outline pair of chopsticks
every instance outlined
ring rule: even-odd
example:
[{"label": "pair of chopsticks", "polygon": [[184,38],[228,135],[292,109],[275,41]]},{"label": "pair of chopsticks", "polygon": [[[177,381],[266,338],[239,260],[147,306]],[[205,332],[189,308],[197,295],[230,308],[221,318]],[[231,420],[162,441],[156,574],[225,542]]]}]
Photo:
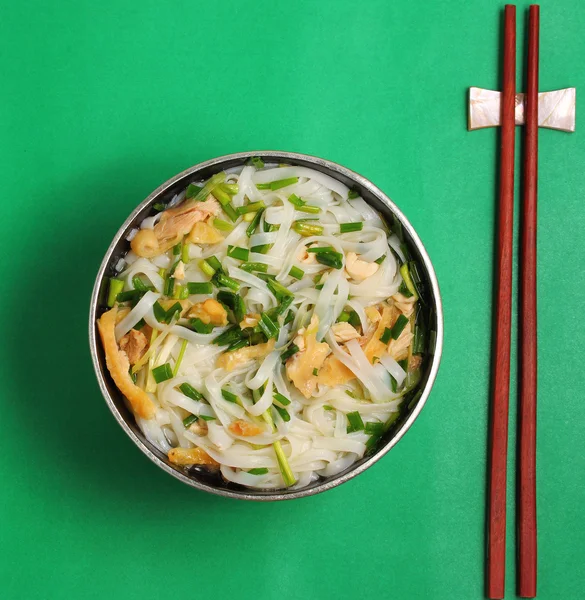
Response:
[{"label": "pair of chopsticks", "polygon": [[[496,296],[489,466],[487,574],[487,596],[496,599],[505,598],[506,487],[511,327],[514,187],[516,48],[516,8],[512,5],[505,6],[503,84],[501,99],[501,141],[497,267],[496,272]],[[539,5],[530,5],[529,12],[527,87],[525,101],[525,153],[523,163],[523,194],[521,211],[520,344],[519,442],[517,517],[518,571],[518,596],[530,598],[536,596],[537,547],[536,530],[536,394],[537,364],[536,311],[536,225],[538,132],[539,9]]]}]

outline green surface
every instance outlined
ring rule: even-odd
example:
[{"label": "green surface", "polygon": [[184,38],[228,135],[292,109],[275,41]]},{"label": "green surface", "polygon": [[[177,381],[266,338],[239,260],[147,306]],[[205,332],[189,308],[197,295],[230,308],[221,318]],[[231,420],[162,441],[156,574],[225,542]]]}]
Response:
[{"label": "green surface", "polygon": [[[466,132],[465,89],[472,84],[497,89],[499,3],[464,0],[421,3],[380,1],[256,2],[65,1],[4,3],[0,20],[0,174],[3,187],[0,269],[3,275],[3,342],[0,348],[3,378],[0,514],[0,595],[8,600],[79,598],[367,598],[471,600],[482,597],[487,403],[488,391],[496,132]],[[197,162],[226,153],[252,149],[281,149],[315,154],[344,164],[374,181],[394,199],[416,227],[435,264],[444,297],[446,338],[442,367],[432,396],[413,429],[384,460],[356,479],[323,495],[282,504],[253,504],[210,496],[188,488],[150,463],[120,430],[100,396],[88,355],[86,320],[93,277],[113,234],[135,205],[164,180]],[[584,321],[578,310],[583,299],[584,135],[541,131],[539,245],[540,391],[538,469],[539,485],[540,599],[582,599],[585,459],[583,451]],[[583,85],[585,9],[578,0],[541,3],[541,90]],[[514,597],[514,519],[509,520],[507,597]],[[513,517],[513,461],[510,466],[509,513]]]}]

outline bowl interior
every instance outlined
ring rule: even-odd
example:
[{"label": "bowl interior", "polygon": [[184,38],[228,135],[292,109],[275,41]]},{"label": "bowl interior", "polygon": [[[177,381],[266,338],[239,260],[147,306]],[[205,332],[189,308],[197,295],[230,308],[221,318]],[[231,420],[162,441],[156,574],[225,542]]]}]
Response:
[{"label": "bowl interior", "polygon": [[[390,449],[408,429],[420,411],[429,393],[437,371],[442,347],[442,311],[436,278],[426,251],[412,227],[396,206],[377,188],[366,179],[334,163],[309,156],[282,152],[249,152],[220,158],[198,165],[176,176],[158,188],[133,212],[117,234],[105,257],[96,282],[90,313],[90,344],[93,359],[101,389],[115,417],[141,450],[166,471],[192,486],[225,496],[262,500],[278,500],[310,495],[334,487],[366,469]],[[399,417],[385,435],[373,453],[366,455],[343,472],[329,478],[323,478],[300,490],[255,491],[227,481],[203,468],[193,467],[187,471],[177,468],[169,462],[165,454],[153,446],[144,438],[122,396],[110,377],[105,364],[105,359],[96,332],[95,320],[104,310],[109,278],[115,274],[115,266],[128,250],[129,244],[125,237],[131,229],[138,226],[144,218],[153,214],[152,205],[158,202],[168,202],[191,182],[207,179],[216,172],[244,165],[251,156],[260,156],[268,163],[284,163],[308,167],[330,175],[361,194],[363,199],[381,214],[392,229],[401,227],[407,249],[419,266],[424,302],[423,308],[427,324],[427,352],[424,357],[421,382],[409,393],[402,403]]]}]

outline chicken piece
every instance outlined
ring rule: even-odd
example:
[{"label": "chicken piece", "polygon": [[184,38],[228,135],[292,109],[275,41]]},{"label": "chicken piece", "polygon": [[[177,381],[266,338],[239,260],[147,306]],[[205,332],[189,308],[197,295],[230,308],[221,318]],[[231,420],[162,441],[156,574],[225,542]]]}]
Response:
[{"label": "chicken piece", "polygon": [[399,336],[397,340],[391,340],[388,346],[388,352],[392,358],[398,361],[408,358],[410,345],[414,336],[411,331],[411,324],[408,322]]},{"label": "chicken piece", "polygon": [[232,434],[245,437],[255,436],[263,433],[264,431],[262,428],[255,424],[242,420],[236,420],[229,425],[228,429]]},{"label": "chicken piece", "polygon": [[359,333],[353,326],[346,322],[339,322],[331,326],[331,332],[333,333],[335,340],[339,343],[343,343],[353,339],[356,339],[360,337]]},{"label": "chicken piece", "polygon": [[145,353],[149,343],[147,338],[142,331],[138,331],[132,328],[129,332],[120,339],[119,344],[120,349],[126,353],[130,365],[133,365],[140,360]]},{"label": "chicken piece", "polygon": [[159,221],[152,230],[148,229],[139,230],[131,242],[131,249],[139,256],[150,258],[161,254],[180,242],[185,235],[189,234],[195,224],[219,213],[220,209],[219,203],[211,195],[203,202],[188,201],[176,207],[164,211]]},{"label": "chicken piece", "polygon": [[254,327],[260,322],[261,315],[257,313],[246,314],[243,320],[239,324],[241,329],[249,328]]},{"label": "chicken piece", "polygon": [[173,277],[178,280],[183,280],[185,277],[185,266],[182,260],[180,260],[177,264],[173,273]]},{"label": "chicken piece", "polygon": [[185,448],[177,447],[169,450],[168,455],[169,461],[173,464],[182,466],[195,465],[206,465],[214,467],[219,467],[219,463],[210,456],[202,449],[198,447],[190,448]]},{"label": "chicken piece", "polygon": [[115,325],[118,308],[114,307],[101,316],[97,324],[105,354],[107,367],[114,382],[120,391],[127,399],[136,415],[145,419],[152,419],[155,414],[155,405],[147,394],[133,382],[129,374],[130,365],[127,354],[118,348],[115,337]]},{"label": "chicken piece", "polygon": [[202,244],[214,244],[222,241],[225,239],[218,230],[207,222],[200,221],[195,224],[187,237],[187,241],[191,243]]},{"label": "chicken piece", "polygon": [[202,302],[197,303],[192,306],[187,314],[189,318],[198,318],[205,324],[212,324],[218,326],[228,325],[227,312],[221,303],[214,299],[210,298]]},{"label": "chicken piece", "polygon": [[298,253],[297,258],[299,262],[306,265],[313,264],[317,264],[316,254],[307,252],[306,246],[303,246]]},{"label": "chicken piece", "polygon": [[378,271],[379,267],[378,263],[364,261],[359,259],[357,254],[353,252],[348,252],[346,256],[345,272],[355,281],[360,282],[373,275]]},{"label": "chicken piece", "polygon": [[319,384],[325,385],[331,387],[338,385],[344,384],[356,378],[354,373],[339,360],[339,359],[332,355],[329,355],[326,359],[322,367],[319,371],[317,379]]},{"label": "chicken piece", "polygon": [[365,308],[365,313],[370,322],[375,324],[376,323],[380,321],[381,317],[381,316],[380,312],[376,306],[369,306]]},{"label": "chicken piece", "polygon": [[274,349],[275,341],[276,340],[272,339],[265,343],[242,348],[237,350],[223,353],[217,361],[217,367],[222,368],[229,372],[245,363],[255,359],[262,358],[271,352]]},{"label": "chicken piece", "polygon": [[400,293],[398,293],[392,296],[395,305],[405,316],[410,317],[413,312],[416,300],[415,296],[410,297],[406,297]]},{"label": "chicken piece", "polygon": [[393,306],[383,305],[381,317],[377,324],[376,328],[368,338],[364,348],[364,352],[369,361],[373,364],[374,360],[374,357],[381,357],[386,351],[386,344],[380,341],[380,338],[383,334],[386,328],[390,328],[397,318],[398,316],[398,312]]},{"label": "chicken piece", "polygon": [[317,342],[316,335],[318,330],[319,320],[317,316],[313,315],[310,323],[303,335],[304,341],[304,346],[303,350],[296,353],[286,362],[286,372],[288,377],[302,394],[305,398],[309,398],[313,395],[318,381],[318,376],[313,374],[315,369],[320,369],[331,350],[328,344],[323,342]]}]

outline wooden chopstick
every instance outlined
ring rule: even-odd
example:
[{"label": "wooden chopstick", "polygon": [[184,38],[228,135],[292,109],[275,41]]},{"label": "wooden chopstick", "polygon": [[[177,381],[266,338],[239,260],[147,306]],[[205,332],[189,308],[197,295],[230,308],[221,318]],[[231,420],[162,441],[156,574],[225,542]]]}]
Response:
[{"label": "wooden chopstick", "polygon": [[517,514],[518,524],[518,595],[531,598],[536,595],[537,544],[536,525],[536,398],[537,376],[537,316],[536,293],[536,247],[537,211],[538,130],[539,39],[539,5],[531,5],[529,11],[527,86],[525,98],[525,132],[523,186],[523,199],[521,211],[520,310],[520,382],[519,415],[518,504]]},{"label": "wooden chopstick", "polygon": [[496,267],[496,297],[494,326],[493,369],[489,455],[489,481],[487,527],[488,531],[487,554],[487,580],[486,591],[489,598],[499,599],[504,597],[505,587],[506,507],[506,484],[509,394],[512,270],[514,191],[516,40],[516,7],[506,4],[504,16],[504,42],[503,87],[501,97],[501,141],[497,262]]}]

